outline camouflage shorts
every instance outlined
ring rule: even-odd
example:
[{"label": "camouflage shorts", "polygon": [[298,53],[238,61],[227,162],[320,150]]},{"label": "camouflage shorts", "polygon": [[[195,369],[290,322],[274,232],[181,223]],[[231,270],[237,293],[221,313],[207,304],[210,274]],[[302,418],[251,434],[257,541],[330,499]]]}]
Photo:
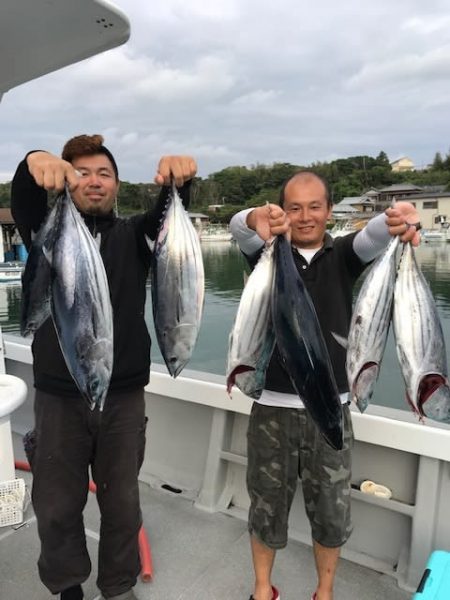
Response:
[{"label": "camouflage shorts", "polygon": [[276,549],[284,547],[287,542],[288,518],[298,479],[301,479],[306,510],[311,526],[313,539],[325,547],[338,547],[344,544],[352,531],[350,515],[351,465],[351,452],[353,444],[353,432],[349,406],[344,406],[344,448],[340,451],[333,450],[326,442],[305,410],[265,406],[255,402],[252,407],[247,435],[248,449],[247,487],[251,502],[249,514],[249,531],[269,547]]}]

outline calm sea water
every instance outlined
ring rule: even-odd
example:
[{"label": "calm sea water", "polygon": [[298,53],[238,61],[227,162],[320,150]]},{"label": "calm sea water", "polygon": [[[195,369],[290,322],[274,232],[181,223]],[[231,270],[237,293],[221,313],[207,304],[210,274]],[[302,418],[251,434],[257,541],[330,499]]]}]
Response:
[{"label": "calm sea water", "polygon": [[[243,273],[246,268],[246,263],[234,242],[210,242],[202,244],[206,281],[206,293],[202,325],[195,351],[189,364],[189,369],[209,372],[221,375],[225,374],[228,337],[239,302],[244,283]],[[423,244],[417,250],[418,261],[434,295],[447,342],[448,353],[450,353],[450,244],[435,243],[431,244]],[[404,397],[404,389],[391,331],[386,349],[373,403],[408,410]],[[20,285],[0,284],[0,323],[4,332],[18,332],[21,290]],[[163,364],[154,333],[151,308],[150,288],[148,290],[148,300],[146,310],[146,319],[152,338],[152,362]]]}]

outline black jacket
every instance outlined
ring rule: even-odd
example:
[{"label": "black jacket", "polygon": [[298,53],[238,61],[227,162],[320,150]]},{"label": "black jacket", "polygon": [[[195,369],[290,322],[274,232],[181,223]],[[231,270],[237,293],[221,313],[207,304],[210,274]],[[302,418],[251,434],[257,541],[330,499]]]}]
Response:
[{"label": "black jacket", "polygon": [[[352,311],[352,292],[354,284],[367,265],[362,262],[353,250],[354,233],[334,239],[326,233],[323,247],[315,254],[310,264],[293,248],[293,254],[295,263],[313,302],[330,357],[339,392],[343,393],[348,391],[348,383],[345,367],[346,351],[333,337],[332,332],[347,339]],[[266,372],[265,389],[284,393],[297,394],[291,383],[290,378],[285,369],[277,347],[276,346]],[[252,267],[257,263],[261,250],[254,255],[247,258]]]},{"label": "black jacket", "polygon": [[[102,217],[81,214],[92,233],[101,235],[100,251],[105,267],[110,289],[114,323],[114,362],[109,391],[123,391],[136,389],[148,384],[150,369],[150,349],[151,343],[144,316],[146,293],[146,284],[152,255],[146,237],[152,240],[156,238],[159,222],[164,210],[170,188],[163,187],[154,210],[126,219],[118,218],[112,213]],[[35,334],[32,346],[35,387],[45,392],[66,395],[79,395],[78,390],[67,368],[61,352],[52,319],[50,317]],[[37,232],[47,213],[47,192],[36,184],[24,160],[19,165],[12,181],[11,196],[11,210],[18,229],[27,248],[31,247],[32,231]],[[190,181],[179,190],[186,208],[189,203]]]}]

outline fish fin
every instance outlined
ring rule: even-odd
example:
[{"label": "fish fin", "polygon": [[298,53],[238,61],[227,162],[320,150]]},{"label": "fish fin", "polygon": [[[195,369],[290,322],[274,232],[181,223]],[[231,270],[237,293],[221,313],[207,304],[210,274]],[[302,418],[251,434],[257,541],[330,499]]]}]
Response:
[{"label": "fish fin", "polygon": [[361,414],[363,414],[367,408],[369,403],[367,401],[365,402],[358,398],[356,398],[355,402]]},{"label": "fish fin", "polygon": [[150,251],[154,252],[153,251],[155,246],[155,240],[151,240],[151,239],[148,235],[144,234],[144,237],[148,247],[149,247]]},{"label": "fish fin", "polygon": [[49,265],[51,266],[53,261],[53,249],[51,248],[46,248],[43,244],[42,248],[42,252]]},{"label": "fish fin", "polygon": [[337,343],[345,349],[347,349],[348,345],[348,339],[332,331],[331,330],[331,334]]},{"label": "fish fin", "polygon": [[405,395],[406,401],[409,406],[414,414],[418,415],[420,418],[420,413],[418,408],[411,398],[407,390]]}]

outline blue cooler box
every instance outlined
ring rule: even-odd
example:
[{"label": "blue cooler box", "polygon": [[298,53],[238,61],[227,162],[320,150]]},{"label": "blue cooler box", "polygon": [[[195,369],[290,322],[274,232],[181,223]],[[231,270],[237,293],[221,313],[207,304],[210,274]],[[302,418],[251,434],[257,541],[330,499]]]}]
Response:
[{"label": "blue cooler box", "polygon": [[430,556],[423,575],[416,592],[412,600],[450,600],[450,552],[438,551],[433,552]]}]

